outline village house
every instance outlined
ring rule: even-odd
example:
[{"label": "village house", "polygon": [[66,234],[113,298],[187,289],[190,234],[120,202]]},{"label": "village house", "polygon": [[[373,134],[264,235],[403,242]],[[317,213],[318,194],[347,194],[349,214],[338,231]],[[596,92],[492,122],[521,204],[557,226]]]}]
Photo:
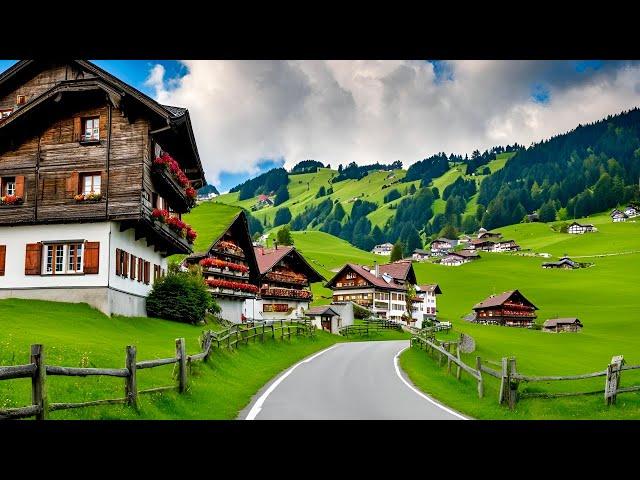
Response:
[{"label": "village house", "polygon": [[543,324],[543,331],[554,333],[563,332],[577,332],[582,329],[583,325],[578,318],[556,318],[546,320]]},{"label": "village house", "polygon": [[443,294],[438,284],[428,284],[424,285],[415,285],[416,296],[412,299],[413,307],[412,315],[415,322],[414,326],[417,328],[422,328],[422,322],[425,320],[435,320],[437,312],[436,295]]},{"label": "village house", "polygon": [[253,247],[259,270],[259,291],[258,298],[247,300],[246,311],[251,318],[259,320],[274,320],[302,318],[313,299],[310,283],[327,280],[315,270],[293,246],[279,246],[276,242],[273,248]]},{"label": "village house", "polygon": [[520,246],[513,240],[508,240],[502,241],[495,242],[492,246],[490,251],[499,253],[504,252],[509,252],[516,251],[520,250]]},{"label": "village house", "polygon": [[202,267],[203,275],[213,297],[222,310],[221,317],[235,323],[242,323],[249,315],[245,301],[255,298],[258,292],[258,286],[260,274],[249,231],[247,217],[243,210],[221,205],[215,204],[219,210],[230,210],[231,214],[226,216],[218,215],[226,220],[219,220],[213,227],[212,242],[206,251],[193,254],[187,257],[183,263],[183,268],[193,265],[198,264]]},{"label": "village house", "polygon": [[572,260],[566,256],[562,256],[558,261],[554,262],[546,262],[542,264],[542,268],[552,268],[571,269],[575,269],[580,268],[580,264]]},{"label": "village house", "polygon": [[494,242],[489,240],[483,239],[472,239],[468,245],[467,249],[471,250],[492,251],[494,246]]},{"label": "village house", "polygon": [[528,300],[517,290],[512,290],[496,295],[492,295],[487,298],[473,307],[474,315],[471,321],[477,323],[524,327],[530,326],[536,318],[535,310],[539,310],[536,306]]},{"label": "village house", "polygon": [[467,250],[462,250],[450,253],[440,260],[440,264],[446,266],[459,266],[470,262],[470,261],[479,259],[480,257],[477,251]]},{"label": "village house", "polygon": [[525,218],[527,222],[539,222],[539,214],[535,212],[530,214],[525,215]]},{"label": "village house", "polygon": [[429,251],[424,250],[420,249],[415,249],[412,255],[412,259],[418,261],[422,261],[427,259],[431,256],[431,252]]},{"label": "village house", "polygon": [[598,230],[593,224],[581,224],[575,221],[569,225],[567,229],[567,233],[572,234],[581,234],[595,232]]},{"label": "village house", "polygon": [[610,214],[611,218],[614,223],[620,222],[624,222],[627,220],[628,216],[627,214],[617,209],[614,209]]},{"label": "village house", "polygon": [[22,60],[0,75],[0,173],[0,298],[12,297],[72,302],[85,302],[108,315],[115,314],[134,316],[146,316],[146,299],[156,279],[166,274],[168,255],[190,253],[197,234],[180,219],[195,204],[196,190],[206,184],[188,112],[185,108],[162,105],[86,60],[49,61]]},{"label": "village house", "polygon": [[377,245],[373,248],[372,253],[379,255],[390,256],[391,252],[393,248],[393,244],[387,242],[383,244]]},{"label": "village house", "polygon": [[452,240],[445,238],[439,238],[432,241],[430,245],[430,250],[433,255],[444,255],[452,250],[457,245],[458,241],[456,240]]},{"label": "village house", "polygon": [[638,216],[639,212],[639,211],[638,207],[631,205],[629,205],[625,208],[624,213],[629,217],[633,217]]},{"label": "village house", "polygon": [[470,242],[472,239],[473,238],[468,235],[464,234],[465,235],[461,235],[458,240],[458,244],[466,247]]},{"label": "village house", "polygon": [[417,283],[411,261],[400,261],[382,265],[376,264],[372,267],[354,264],[347,264],[339,270],[333,278],[325,286],[333,290],[333,302],[351,301],[368,309],[376,315],[395,321],[401,321],[403,316],[409,315],[406,309],[406,295],[407,287]]},{"label": "village house", "polygon": [[478,232],[477,238],[480,239],[484,240],[497,239],[502,238],[502,234],[499,232],[490,232],[483,228],[480,228]]},{"label": "village house", "polygon": [[312,325],[319,329],[332,333],[337,334],[342,326],[340,315],[329,305],[311,307],[306,314],[312,321]]}]

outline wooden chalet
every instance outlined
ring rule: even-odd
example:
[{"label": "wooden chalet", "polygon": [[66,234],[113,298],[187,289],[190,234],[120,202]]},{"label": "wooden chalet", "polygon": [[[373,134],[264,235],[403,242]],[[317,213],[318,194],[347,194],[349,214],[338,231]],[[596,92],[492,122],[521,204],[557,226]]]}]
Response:
[{"label": "wooden chalet", "polygon": [[502,234],[499,232],[490,232],[483,229],[481,229],[478,234],[477,238],[483,240],[499,239],[502,238]]},{"label": "wooden chalet", "polygon": [[574,317],[575,318],[560,318],[550,319],[546,320],[543,324],[543,331],[555,333],[564,332],[577,332],[581,330],[583,326],[579,319]]},{"label": "wooden chalet", "polygon": [[469,242],[467,248],[471,250],[491,251],[494,247],[494,242],[490,240],[486,239],[474,239]]},{"label": "wooden chalet", "polygon": [[497,295],[493,295],[484,300],[473,307],[474,315],[472,321],[476,323],[491,324],[510,326],[526,327],[531,325],[537,317],[535,311],[539,309],[528,300],[517,290],[512,290]]},{"label": "wooden chalet", "polygon": [[640,213],[640,208],[637,206],[633,205],[629,205],[625,207],[624,212],[628,217],[634,217],[639,215]]},{"label": "wooden chalet", "polygon": [[195,253],[187,257],[183,262],[183,266],[198,264],[202,267],[203,275],[212,295],[222,309],[221,317],[238,324],[250,316],[245,304],[246,299],[254,299],[258,293],[260,276],[259,269],[249,231],[247,217],[243,210],[239,210],[234,216],[219,229],[208,249],[204,252]]},{"label": "wooden chalet", "polygon": [[459,266],[463,264],[468,263],[474,260],[481,258],[477,251],[464,249],[456,252],[451,252],[443,258],[441,259],[440,264],[446,266]]},{"label": "wooden chalet", "polygon": [[503,252],[509,252],[518,251],[522,248],[513,240],[501,240],[494,243],[491,247],[491,251],[500,253]]},{"label": "wooden chalet", "polygon": [[411,313],[406,311],[406,291],[408,286],[417,284],[411,261],[402,260],[396,262],[380,265],[376,263],[373,267],[364,266],[355,264],[347,264],[337,272],[334,277],[325,286],[333,290],[333,302],[339,302],[352,301],[370,310],[375,314],[394,321],[400,321],[404,315],[408,317]]},{"label": "wooden chalet", "polygon": [[569,225],[567,229],[567,233],[572,234],[580,234],[596,232],[597,228],[592,224],[581,224],[575,221]]},{"label": "wooden chalet", "polygon": [[0,296],[86,302],[108,314],[146,316],[146,299],[154,280],[166,272],[168,254],[190,253],[196,233],[180,219],[194,204],[197,188],[206,185],[188,109],[160,104],[87,60],[22,60],[0,75],[0,252]]},{"label": "wooden chalet", "polygon": [[550,268],[571,269],[575,269],[580,268],[580,264],[572,260],[569,257],[565,256],[554,262],[546,262],[542,264],[542,268]]},{"label": "wooden chalet", "polygon": [[421,249],[415,249],[412,254],[412,259],[417,261],[421,261],[430,258],[433,252]]},{"label": "wooden chalet", "polygon": [[247,309],[249,315],[256,319],[277,319],[302,318],[314,299],[309,284],[326,280],[321,274],[317,272],[293,246],[279,246],[275,243],[275,248],[253,247],[259,270],[259,287],[258,298],[249,302]]},{"label": "wooden chalet", "polygon": [[430,245],[430,249],[432,254],[436,255],[441,254],[439,255],[445,254],[452,250],[456,246],[458,242],[457,240],[452,240],[444,238],[439,238],[432,241]]}]

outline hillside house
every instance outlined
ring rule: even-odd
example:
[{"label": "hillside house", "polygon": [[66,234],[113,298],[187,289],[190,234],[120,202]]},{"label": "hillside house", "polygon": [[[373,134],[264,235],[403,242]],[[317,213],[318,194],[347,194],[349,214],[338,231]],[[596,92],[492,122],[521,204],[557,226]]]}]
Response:
[{"label": "hillside house", "polygon": [[546,262],[542,264],[542,268],[550,268],[571,269],[575,269],[580,268],[580,264],[572,260],[569,257],[565,256],[559,259],[558,261],[554,262]]},{"label": "hillside house", "polygon": [[616,223],[620,222],[624,222],[627,220],[628,216],[627,214],[617,209],[614,209],[610,214],[611,217],[613,222]]},{"label": "hillside house", "polygon": [[274,204],[274,202],[269,195],[261,194],[260,194],[256,202],[252,207],[252,210],[256,210],[275,205]]},{"label": "hillside house", "polygon": [[473,238],[468,235],[464,234],[465,235],[460,236],[458,240],[458,244],[461,245],[467,246]]},{"label": "hillside house", "polygon": [[259,269],[259,284],[260,288],[257,298],[248,300],[246,307],[247,313],[252,319],[267,320],[302,318],[314,299],[309,284],[326,280],[321,274],[317,272],[293,246],[280,246],[276,243],[274,248],[254,247],[254,251]]},{"label": "hillside house", "polygon": [[567,229],[567,233],[572,234],[580,234],[596,232],[597,228],[592,224],[581,224],[575,221],[569,225]]},{"label": "hillside house", "polygon": [[426,250],[419,249],[415,249],[412,254],[411,260],[412,259],[418,261],[422,261],[427,259],[431,256],[431,252]]},{"label": "hillside house", "polygon": [[525,217],[526,221],[529,222],[539,222],[539,214],[534,212],[535,213],[527,214]]},{"label": "hillside house", "polygon": [[377,245],[373,248],[372,253],[379,255],[390,256],[391,252],[393,248],[393,244],[387,242],[379,245]]},{"label": "hillside house", "polygon": [[639,215],[639,210],[636,206],[630,205],[629,205],[625,208],[624,213],[629,217],[634,217]]},{"label": "hillside house", "polygon": [[565,332],[576,332],[580,331],[583,327],[583,325],[578,318],[557,318],[546,320],[543,324],[543,331],[554,333]]},{"label": "hillside house", "polygon": [[507,240],[505,241],[499,241],[494,243],[491,248],[491,251],[500,253],[505,252],[511,252],[520,250],[520,246],[513,240]]},{"label": "hillside house", "polygon": [[415,321],[414,327],[418,328],[422,328],[422,322],[425,320],[435,320],[437,312],[436,296],[443,293],[442,292],[438,284],[428,284],[424,285],[415,285],[416,295],[412,300],[413,308],[412,315]]},{"label": "hillside house", "polygon": [[[212,242],[206,251],[193,254],[187,257],[183,263],[183,267],[190,265],[198,264],[202,267],[205,280],[213,297],[222,310],[221,314],[222,318],[235,323],[241,323],[253,313],[247,310],[246,300],[254,299],[259,291],[258,286],[260,275],[258,265],[249,233],[248,222],[246,215],[243,210],[239,209],[231,217],[222,222],[217,223]],[[221,209],[227,207],[220,204]]]},{"label": "hillside house", "polygon": [[473,307],[474,315],[471,321],[476,323],[523,327],[530,326],[536,318],[535,310],[539,310],[536,306],[528,300],[517,290],[512,290],[496,295],[492,295],[487,298]]},{"label": "hillside house", "polygon": [[502,234],[499,232],[490,232],[480,228],[477,238],[481,240],[485,240],[498,239],[502,238]]},{"label": "hillside house", "polygon": [[409,314],[406,310],[406,291],[408,286],[417,284],[411,261],[400,261],[381,265],[376,263],[373,267],[364,266],[355,264],[347,264],[339,270],[333,278],[325,286],[333,290],[333,302],[339,302],[351,301],[368,309],[376,315],[395,321],[401,321],[403,316]]},{"label": "hillside house", "polygon": [[467,248],[467,249],[471,250],[488,251],[492,251],[494,246],[494,242],[490,240],[482,239],[472,239]]},{"label": "hillside house", "polygon": [[471,250],[461,250],[456,252],[452,252],[445,256],[440,262],[441,265],[450,266],[459,266],[469,262],[480,258],[479,254],[475,251]]},{"label": "hillside house", "polygon": [[188,110],[183,108],[163,105],[86,60],[22,60],[0,75],[0,184],[3,198],[0,202],[0,298],[12,297],[72,302],[85,302],[108,315],[146,316],[146,299],[156,279],[166,273],[168,255],[191,253],[196,233],[180,219],[194,205],[197,189],[206,184]]},{"label": "hillside house", "polygon": [[451,251],[457,245],[458,241],[445,238],[439,238],[432,241],[430,245],[430,250],[433,255],[444,255]]}]

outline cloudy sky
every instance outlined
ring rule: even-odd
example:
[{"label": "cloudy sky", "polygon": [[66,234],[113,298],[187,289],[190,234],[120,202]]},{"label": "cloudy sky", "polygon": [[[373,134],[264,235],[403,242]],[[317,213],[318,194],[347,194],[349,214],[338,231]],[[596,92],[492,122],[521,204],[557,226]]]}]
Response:
[{"label": "cloudy sky", "polygon": [[[315,159],[334,166],[354,161],[360,164],[401,160],[405,166],[440,151],[459,153],[517,142],[525,145],[615,113],[640,105],[640,63],[619,61],[243,61],[142,61],[95,61],[102,67],[163,103],[189,108],[207,180],[224,191],[247,178],[276,165],[291,166],[303,159]],[[0,62],[1,70],[14,62]]]}]

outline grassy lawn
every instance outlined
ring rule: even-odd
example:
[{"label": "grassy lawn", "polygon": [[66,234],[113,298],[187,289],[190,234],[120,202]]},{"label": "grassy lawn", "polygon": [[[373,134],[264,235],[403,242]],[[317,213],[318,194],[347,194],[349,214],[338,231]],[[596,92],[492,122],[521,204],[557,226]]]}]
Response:
[{"label": "grassy lawn", "polygon": [[[0,365],[24,364],[29,362],[29,346],[34,343],[44,343],[46,363],[74,367],[123,368],[126,345],[137,345],[138,361],[175,355],[175,338],[185,337],[188,355],[199,352],[198,338],[204,328],[221,329],[217,323],[199,327],[151,318],[108,317],[84,304],[75,304],[9,299],[0,301]],[[122,404],[51,412],[51,419],[233,419],[263,385],[288,367],[307,356],[338,342],[366,340],[382,340],[403,338],[396,331],[368,337],[349,339],[319,331],[315,338],[293,337],[289,340],[269,340],[241,345],[238,350],[215,350],[209,362],[194,364],[190,381],[190,391],[184,395],[168,392],[140,396],[140,413],[135,412]],[[47,382],[49,402],[78,402],[124,396],[123,379],[107,377],[50,377]],[[0,381],[0,408],[30,405],[30,379]],[[175,385],[172,365],[137,372],[139,389],[170,385]]]}]

